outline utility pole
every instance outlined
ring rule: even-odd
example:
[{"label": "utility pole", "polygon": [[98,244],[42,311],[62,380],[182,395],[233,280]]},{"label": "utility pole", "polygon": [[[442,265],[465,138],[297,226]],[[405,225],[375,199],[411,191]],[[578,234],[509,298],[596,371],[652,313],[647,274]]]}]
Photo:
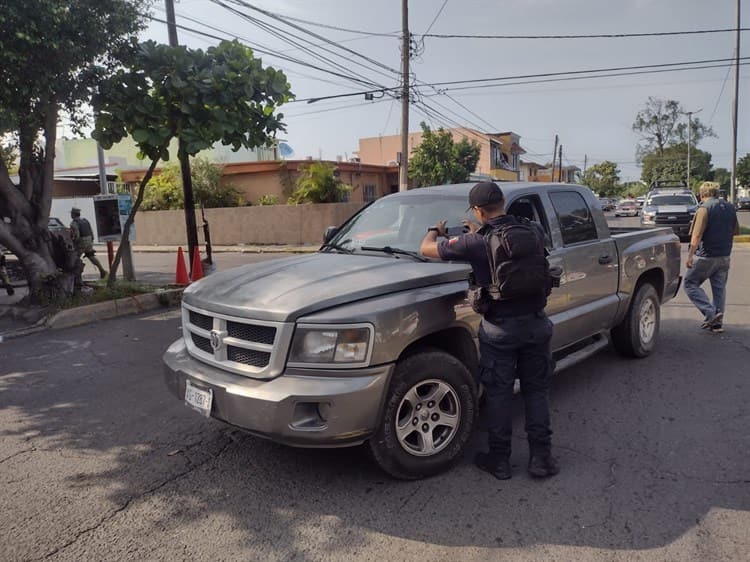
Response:
[{"label": "utility pole", "polygon": [[733,116],[732,125],[733,129],[731,161],[731,175],[729,195],[729,201],[733,203],[735,199],[736,175],[737,148],[738,110],[739,71],[740,49],[741,10],[741,0],[736,0],[736,33],[735,66],[734,95],[733,104]]},{"label": "utility pole", "polygon": [[562,182],[562,157],[563,147],[561,143],[559,147],[558,164],[558,182]]},{"label": "utility pole", "polygon": [[[194,259],[194,255],[198,246],[197,227],[195,217],[195,206],[190,168],[189,158],[188,154],[184,151],[184,145],[183,141],[180,137],[178,140],[178,153],[180,164],[183,187],[185,220],[189,252],[190,272],[192,277],[192,267]],[[174,6],[174,0],[165,0],[168,25],[169,44],[173,47],[178,47],[178,42]]]},{"label": "utility pole", "polygon": [[553,155],[551,171],[551,182],[555,182],[554,181],[556,162],[556,156],[558,149],[558,136],[556,133],[555,138],[554,147],[552,155]]},{"label": "utility pole", "polygon": [[688,162],[687,185],[688,189],[690,189],[690,170],[692,169],[690,166],[690,151],[692,147],[693,139],[692,141],[693,133],[693,113],[699,113],[704,110],[702,108],[696,111],[687,111],[688,121]]},{"label": "utility pole", "polygon": [[585,153],[584,157],[584,161],[583,174],[585,175],[587,167],[587,156]]},{"label": "utility pole", "polygon": [[401,153],[399,175],[399,191],[406,191],[408,188],[408,162],[409,118],[409,73],[410,51],[410,35],[408,25],[408,0],[402,0],[402,67],[401,120]]}]

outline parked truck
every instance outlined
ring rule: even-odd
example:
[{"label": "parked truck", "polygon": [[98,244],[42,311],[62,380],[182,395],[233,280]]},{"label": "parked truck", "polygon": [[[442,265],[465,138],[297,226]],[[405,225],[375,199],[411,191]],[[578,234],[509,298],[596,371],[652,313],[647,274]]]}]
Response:
[{"label": "parked truck", "polygon": [[[446,469],[461,456],[477,419],[479,390],[476,375],[482,360],[478,353],[477,332],[481,318],[473,312],[466,299],[470,267],[465,263],[430,260],[417,253],[427,227],[444,218],[453,231],[460,231],[472,183],[419,189],[390,195],[367,206],[341,226],[326,230],[324,244],[317,253],[244,266],[215,274],[188,287],[182,298],[182,335],[164,354],[166,384],[176,397],[203,414],[286,445],[313,447],[343,447],[367,442],[377,463],[389,474],[404,479],[422,478]],[[675,295],[680,285],[680,243],[671,228],[611,230],[591,190],[568,184],[506,183],[502,185],[509,213],[539,222],[545,230],[550,264],[563,270],[560,287],[552,290],[546,310],[555,327],[552,342],[556,370],[564,369],[612,343],[621,354],[641,358],[654,351],[659,331],[661,305]]]}]

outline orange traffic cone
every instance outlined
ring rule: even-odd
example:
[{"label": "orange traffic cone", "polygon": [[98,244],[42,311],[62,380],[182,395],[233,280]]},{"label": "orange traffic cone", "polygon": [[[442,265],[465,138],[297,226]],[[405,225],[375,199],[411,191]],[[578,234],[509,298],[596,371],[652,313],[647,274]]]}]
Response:
[{"label": "orange traffic cone", "polygon": [[200,254],[198,247],[196,247],[193,256],[192,271],[191,280],[194,282],[204,277],[204,274],[201,261]]},{"label": "orange traffic cone", "polygon": [[184,256],[183,251],[181,246],[178,249],[176,271],[176,276],[175,285],[186,286],[190,283],[189,282],[188,275]]}]

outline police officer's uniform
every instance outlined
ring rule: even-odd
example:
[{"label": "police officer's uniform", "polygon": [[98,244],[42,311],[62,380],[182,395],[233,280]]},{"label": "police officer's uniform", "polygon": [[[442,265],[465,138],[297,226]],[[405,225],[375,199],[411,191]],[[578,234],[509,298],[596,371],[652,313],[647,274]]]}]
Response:
[{"label": "police officer's uniform", "polygon": [[106,272],[96,256],[95,250],[93,247],[93,230],[88,220],[80,217],[80,209],[72,208],[71,213],[72,222],[70,223],[71,237],[79,256],[84,255],[94,265],[98,268],[101,278],[106,277]]},{"label": "police officer's uniform", "polygon": [[[526,429],[531,458],[529,470],[534,476],[546,476],[558,473],[555,461],[550,457],[551,435],[548,396],[551,363],[550,344],[553,326],[544,311],[547,299],[547,290],[540,289],[539,294],[506,300],[492,301],[483,317],[479,332],[480,354],[480,380],[485,387],[489,440],[489,454],[477,457],[477,465],[501,479],[510,477],[509,459],[511,451],[512,423],[512,407],[514,380],[519,379],[525,405]],[[514,216],[504,215],[490,219],[478,232],[440,241],[438,247],[439,256],[445,260],[467,261],[471,264],[476,285],[489,286],[492,281],[486,243],[484,235],[491,229],[518,222]],[[483,196],[497,199],[486,203],[503,201],[502,193],[496,184],[490,184],[495,188],[481,189],[487,182],[473,188],[469,200],[471,207],[482,207]],[[531,464],[540,460],[545,468],[535,473]],[[508,471],[502,476],[495,468],[502,463]]]}]

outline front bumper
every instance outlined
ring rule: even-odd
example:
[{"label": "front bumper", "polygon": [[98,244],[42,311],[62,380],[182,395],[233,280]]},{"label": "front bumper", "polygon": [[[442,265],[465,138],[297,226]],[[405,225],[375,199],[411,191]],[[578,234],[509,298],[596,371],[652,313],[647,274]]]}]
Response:
[{"label": "front bumper", "polygon": [[287,445],[311,447],[333,447],[359,444],[368,438],[376,426],[394,364],[367,368],[339,371],[288,369],[280,376],[271,380],[258,380],[225,371],[196,360],[188,354],[184,341],[180,339],[173,343],[163,356],[165,384],[178,399],[185,400],[186,379],[202,390],[213,390],[212,417],[255,434]]}]

